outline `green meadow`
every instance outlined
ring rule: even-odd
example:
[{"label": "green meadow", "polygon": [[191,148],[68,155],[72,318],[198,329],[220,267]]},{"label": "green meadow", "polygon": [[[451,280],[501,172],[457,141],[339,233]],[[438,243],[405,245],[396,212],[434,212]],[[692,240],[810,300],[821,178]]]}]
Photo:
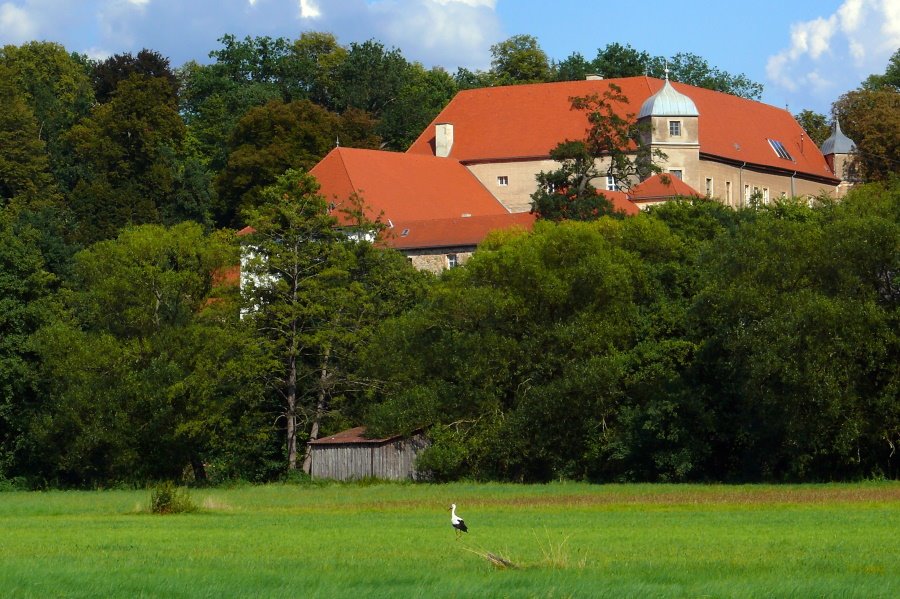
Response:
[{"label": "green meadow", "polygon": [[[593,485],[569,483],[530,486],[503,484],[377,484],[275,485],[191,490],[191,497],[202,509],[193,513],[161,516],[148,513],[149,491],[43,492],[0,492],[0,597],[407,597],[640,597],[900,597],[900,482],[874,482],[857,484],[782,486],[662,485]],[[471,531],[458,540],[450,525],[448,507],[454,501]],[[515,567],[498,567],[485,557],[489,553],[510,561]]]}]

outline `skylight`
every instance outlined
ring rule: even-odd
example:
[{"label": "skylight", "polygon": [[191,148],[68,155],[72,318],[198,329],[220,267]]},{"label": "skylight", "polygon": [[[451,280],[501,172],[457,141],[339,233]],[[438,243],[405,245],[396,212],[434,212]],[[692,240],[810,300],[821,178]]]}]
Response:
[{"label": "skylight", "polygon": [[775,152],[779,157],[784,159],[793,161],[793,158],[780,141],[771,139],[767,139],[769,143]]}]

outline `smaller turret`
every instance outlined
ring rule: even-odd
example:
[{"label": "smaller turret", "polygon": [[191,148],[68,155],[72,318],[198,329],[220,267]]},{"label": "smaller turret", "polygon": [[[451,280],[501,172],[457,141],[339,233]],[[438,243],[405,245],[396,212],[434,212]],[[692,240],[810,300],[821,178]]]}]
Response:
[{"label": "smaller turret", "polygon": [[842,196],[853,177],[849,167],[850,156],[856,149],[856,144],[842,132],[838,118],[835,116],[831,136],[822,143],[821,150],[829,167],[835,175],[843,181],[838,187],[838,194]]}]

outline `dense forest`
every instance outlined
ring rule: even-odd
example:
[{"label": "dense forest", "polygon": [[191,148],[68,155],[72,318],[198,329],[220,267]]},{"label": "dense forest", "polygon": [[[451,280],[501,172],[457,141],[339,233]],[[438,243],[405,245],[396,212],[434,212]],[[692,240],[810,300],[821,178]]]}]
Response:
[{"label": "dense forest", "polygon": [[[664,73],[680,81],[758,100],[762,87],[743,76],[725,73],[692,54],[658,58],[620,44],[606,45],[591,61],[578,54],[553,62],[530,35],[518,35],[493,46],[489,71],[427,69],[374,40],[343,46],[329,33],[309,32],[294,40],[224,36],[205,64],[191,62],[176,68],[152,49],[94,61],[46,41],[0,49],[0,488],[93,487],[171,479],[205,482],[274,480],[303,471],[305,440],[360,423],[381,434],[427,429],[434,443],[420,461],[439,480],[463,478],[538,481],[562,478],[598,481],[713,480],[834,480],[900,476],[900,338],[900,179],[900,54],[832,107],[859,150],[855,157],[860,183],[844,201],[788,199],[734,211],[711,199],[669,203],[637,217],[541,221],[532,233],[496,232],[466,265],[438,277],[415,271],[401,254],[339,231],[307,170],[336,145],[403,151],[458,90],[485,86]],[[803,110],[796,117],[818,143],[828,134],[826,116]],[[255,248],[244,290],[234,280],[243,242]],[[234,232],[248,224],[254,233],[239,239]]]}]

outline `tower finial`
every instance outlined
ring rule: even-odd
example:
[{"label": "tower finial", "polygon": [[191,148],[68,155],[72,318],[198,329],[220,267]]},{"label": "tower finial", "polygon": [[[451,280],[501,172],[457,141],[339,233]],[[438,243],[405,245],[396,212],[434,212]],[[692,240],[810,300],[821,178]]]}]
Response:
[{"label": "tower finial", "polygon": [[668,62],[666,58],[665,63],[665,70],[664,68],[665,76],[665,80],[668,81],[669,79],[669,73]]}]

